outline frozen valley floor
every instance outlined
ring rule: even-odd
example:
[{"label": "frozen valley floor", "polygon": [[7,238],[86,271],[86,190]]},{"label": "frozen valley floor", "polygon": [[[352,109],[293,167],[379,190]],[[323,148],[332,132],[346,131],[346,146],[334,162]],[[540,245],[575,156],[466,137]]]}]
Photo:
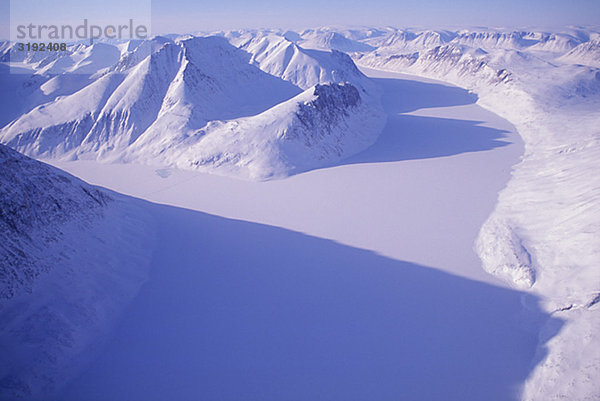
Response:
[{"label": "frozen valley floor", "polygon": [[388,123],[377,144],[340,165],[308,172],[279,181],[249,182],[208,174],[132,165],[113,165],[84,161],[52,163],[88,182],[164,205],[143,203],[155,217],[158,231],[149,280],[126,311],[101,355],[61,393],[60,400],[196,399],[311,399],[512,400],[535,365],[539,326],[547,319],[532,296],[509,288],[483,271],[472,244],[523,150],[519,138],[510,124],[475,104],[475,96],[462,89],[427,80],[395,74],[368,71],[383,86]]}]

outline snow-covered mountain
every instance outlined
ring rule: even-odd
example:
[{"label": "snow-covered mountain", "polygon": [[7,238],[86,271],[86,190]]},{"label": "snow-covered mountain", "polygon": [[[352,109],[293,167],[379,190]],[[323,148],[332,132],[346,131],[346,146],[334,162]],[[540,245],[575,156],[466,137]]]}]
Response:
[{"label": "snow-covered mountain", "polygon": [[579,45],[582,41],[577,37],[567,33],[554,33],[550,34],[535,34],[529,35],[533,38],[538,39],[537,43],[529,47],[529,51],[538,50],[546,52],[555,52],[559,54],[563,54],[568,51]]},{"label": "snow-covered mountain", "polygon": [[[195,134],[200,140],[190,140],[190,145],[175,158],[178,168],[196,168],[254,179],[266,179],[283,176],[327,165],[363,150],[375,141],[377,134],[381,128],[382,115],[377,111],[372,111],[362,92],[352,84],[317,84],[293,98],[257,115],[226,122],[213,122]],[[152,141],[141,141],[135,145],[133,152],[156,148]],[[160,157],[160,150],[156,149],[156,157]]]},{"label": "snow-covered mountain", "polygon": [[122,309],[134,296],[145,279],[153,229],[151,221],[139,207],[121,197],[89,185],[57,169],[30,159],[0,144],[0,322],[0,400],[33,400],[51,397],[56,390],[73,376],[90,355],[91,350],[107,333]]},{"label": "snow-covered mountain", "polygon": [[324,49],[331,49],[348,53],[374,50],[374,47],[368,44],[347,37],[338,32],[327,30],[316,29],[303,31],[298,42],[305,48]]},{"label": "snow-covered mountain", "polygon": [[[600,263],[599,214],[591,210],[600,206],[598,174],[600,155],[598,140],[600,121],[600,78],[597,29],[572,27],[556,31],[475,28],[454,31],[442,30],[399,29],[388,28],[343,29],[325,28],[302,31],[293,39],[294,43],[315,43],[314,47],[336,49],[339,35],[351,41],[373,46],[373,50],[354,48],[351,56],[358,65],[383,70],[407,73],[443,80],[466,88],[478,94],[478,103],[512,122],[525,142],[526,150],[521,162],[514,167],[512,179],[500,195],[496,209],[482,228],[476,246],[486,270],[543,297],[546,311],[561,317],[567,322],[561,333],[539,349],[541,362],[525,385],[523,400],[543,400],[556,398],[593,399],[600,397],[596,384],[600,369],[600,355],[596,333],[600,330],[597,308],[600,285],[596,267]],[[540,345],[556,327],[549,323],[540,336]],[[244,38],[248,42],[259,40],[262,34],[255,32]],[[272,30],[270,36],[282,36]]]},{"label": "snow-covered mountain", "polygon": [[495,49],[522,49],[536,44],[538,41],[531,38],[527,32],[511,31],[507,32],[489,31],[468,31],[460,31],[452,40],[452,42],[472,47]]},{"label": "snow-covered mountain", "polygon": [[600,37],[596,37],[596,38],[580,44],[560,57],[559,60],[569,63],[576,64],[584,64],[593,67],[600,68]]},{"label": "snow-covered mountain", "polygon": [[[482,228],[476,246],[486,270],[543,297],[545,310],[567,321],[560,333],[538,350],[540,362],[525,385],[522,398],[526,400],[571,399],[595,399],[600,397],[596,383],[600,373],[598,298],[600,283],[597,267],[600,262],[600,215],[595,211],[600,204],[599,192],[600,148],[598,141],[600,122],[600,78],[597,31],[569,28],[559,32],[529,31],[508,31],[488,29],[457,31],[428,46],[412,45],[419,32],[395,30],[382,45],[373,51],[352,55],[359,65],[441,79],[471,90],[479,96],[478,103],[514,123],[525,144],[526,150],[521,162],[515,166],[508,186],[501,192],[496,209]],[[540,335],[540,345],[557,326],[549,323]]]},{"label": "snow-covered mountain", "polygon": [[490,64],[491,56],[485,51],[479,48],[472,48],[462,45],[446,44],[423,50],[398,53],[396,47],[383,49],[373,53],[361,54],[356,56],[356,61],[372,68],[378,68],[388,70],[399,70],[442,77],[451,76],[458,80],[462,77],[476,78],[490,84],[511,81],[511,73],[506,69],[496,67]]},{"label": "snow-covered mountain", "polygon": [[[0,58],[25,74],[11,80],[2,98],[8,120],[0,132],[0,142],[27,154],[48,159],[92,159],[177,167],[258,180],[277,178],[336,163],[374,144],[384,122],[377,85],[362,74],[355,65],[440,79],[476,93],[479,104],[513,123],[525,143],[525,152],[499,196],[495,210],[482,227],[475,245],[485,270],[540,299],[548,320],[540,334],[534,369],[524,384],[522,400],[598,399],[600,370],[599,319],[600,207],[600,92],[599,35],[597,29],[573,27],[557,31],[489,29],[437,30],[382,28],[335,29],[329,27],[302,31],[245,30],[117,43],[75,44],[66,51],[52,54],[13,52],[11,43],[0,42]],[[131,225],[148,223],[130,203],[126,207],[117,194],[110,194],[0,147],[3,241],[0,249],[8,268],[3,268],[0,317],[7,325],[0,330],[0,353],[12,361],[11,348],[35,347],[42,359],[30,354],[20,365],[0,364],[0,388],[24,398],[56,386],[45,377],[67,378],[81,347],[86,347],[89,330],[103,330],[144,280],[144,260],[139,251],[149,240],[135,237]],[[132,260],[132,276],[106,261],[106,255],[126,253]],[[24,304],[20,297],[39,285],[48,289],[40,303]],[[522,297],[525,308],[537,308],[528,297]],[[114,269],[100,273],[106,263]]]},{"label": "snow-covered mountain", "polygon": [[[255,179],[278,177],[332,163],[361,150],[373,143],[385,120],[380,108],[377,90],[357,68],[349,57],[341,52],[304,49],[282,37],[265,35],[233,47],[224,37],[195,37],[174,42],[163,38],[132,44],[113,45],[98,43],[86,48],[80,45],[70,54],[52,62],[35,62],[36,75],[50,78],[39,86],[37,105],[1,130],[0,141],[31,156],[51,158],[89,158],[196,168]],[[86,77],[71,85],[62,85],[65,76],[74,76],[73,72],[88,73]],[[56,63],[65,58],[72,63],[59,75],[48,75],[57,71]],[[307,146],[312,152],[306,157],[296,150]],[[296,120],[305,124],[301,135]],[[71,86],[74,90],[60,92],[63,86]],[[230,134],[218,134],[221,126]],[[354,100],[348,102],[349,90]],[[268,145],[256,147],[258,141]],[[229,129],[240,126],[243,130]],[[323,104],[325,98],[331,105]]]},{"label": "snow-covered mountain", "polygon": [[334,83],[349,82],[356,86],[365,87],[372,86],[366,77],[358,70],[349,56],[333,48],[327,50],[307,49],[279,35],[271,33],[248,33],[229,39],[231,43],[248,52],[251,56],[250,62],[269,74],[277,76],[303,89],[307,89],[317,84],[330,82]]}]

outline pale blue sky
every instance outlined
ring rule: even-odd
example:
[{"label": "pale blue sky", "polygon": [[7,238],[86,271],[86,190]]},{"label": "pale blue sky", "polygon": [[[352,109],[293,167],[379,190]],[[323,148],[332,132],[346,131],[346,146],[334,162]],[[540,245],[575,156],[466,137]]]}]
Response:
[{"label": "pale blue sky", "polygon": [[[346,0],[320,0],[286,1],[264,0],[259,1],[227,0],[204,2],[197,2],[189,0],[153,1],[153,24],[155,29],[162,30],[174,25],[178,21],[184,26],[198,26],[200,30],[204,25],[209,29],[217,28],[221,26],[226,28],[246,26],[252,27],[263,26],[296,27],[331,25],[449,26],[478,25],[510,26],[531,25],[552,26],[574,24],[598,24],[600,20],[600,0],[508,0],[500,1],[478,0],[374,0],[370,1]],[[192,24],[189,17],[182,18],[182,14],[192,17],[197,22]]]},{"label": "pale blue sky", "polygon": [[[102,20],[102,15],[125,14],[147,14],[151,7],[153,33],[181,32],[248,27],[278,27],[295,29],[327,25],[389,25],[401,27],[453,27],[482,25],[486,26],[507,27],[537,26],[546,27],[572,25],[600,24],[600,0],[507,0],[503,1],[475,0],[373,0],[369,2],[353,0],[315,0],[293,1],[260,0],[256,1],[232,0],[204,1],[182,0],[105,0],[94,2],[78,0],[36,0],[37,7],[27,7],[27,14],[33,20],[41,18],[45,24],[59,23],[63,20],[81,19],[90,15]],[[0,0],[1,28],[0,34],[3,38],[8,36],[9,16],[9,0]],[[19,5],[33,0],[12,0]]]}]

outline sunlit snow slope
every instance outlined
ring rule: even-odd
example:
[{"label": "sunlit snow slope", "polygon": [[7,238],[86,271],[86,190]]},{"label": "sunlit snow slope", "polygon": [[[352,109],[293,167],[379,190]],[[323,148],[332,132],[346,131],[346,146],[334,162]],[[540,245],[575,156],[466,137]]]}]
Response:
[{"label": "sunlit snow slope", "polygon": [[[170,41],[160,37],[126,47],[99,43],[84,49],[74,46],[60,58],[87,60],[84,72],[65,62],[62,69],[47,70],[50,60],[20,59],[22,68],[30,68],[35,72],[19,89],[3,96],[23,99],[25,113],[0,130],[0,141],[28,155],[50,159],[95,159],[153,164],[206,171],[252,179],[266,179],[285,176],[336,162],[367,147],[374,142],[385,121],[377,91],[346,54],[335,51],[304,50],[283,38],[277,43],[264,45],[277,47],[266,56],[254,44],[235,48],[225,38],[212,36]],[[13,60],[15,51],[7,48],[5,58]],[[102,59],[103,63],[94,63],[88,59]]]}]

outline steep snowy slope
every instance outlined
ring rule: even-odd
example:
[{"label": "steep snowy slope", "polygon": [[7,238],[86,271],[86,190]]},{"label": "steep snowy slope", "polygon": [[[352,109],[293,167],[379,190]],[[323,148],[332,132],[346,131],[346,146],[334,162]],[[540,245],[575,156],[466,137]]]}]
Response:
[{"label": "steep snowy slope", "polygon": [[258,115],[225,122],[214,122],[185,139],[186,146],[177,152],[164,152],[156,145],[157,141],[140,141],[126,153],[125,159],[137,160],[136,154],[154,152],[153,159],[165,158],[165,162],[176,165],[181,168],[193,168],[252,179],[280,178],[288,175],[331,164],[366,148],[374,142],[383,125],[385,119],[382,112],[372,108],[364,92],[349,84],[319,84],[305,91],[299,95]]},{"label": "steep snowy slope", "polygon": [[559,58],[559,60],[568,63],[589,65],[593,67],[600,68],[600,36],[587,42],[581,44]]},{"label": "steep snowy slope", "polygon": [[[92,47],[81,44],[71,45],[63,52],[31,52],[15,51],[4,55],[2,59],[6,64],[0,64],[0,79],[3,90],[0,94],[0,100],[4,110],[0,123],[2,127],[26,113],[43,104],[50,104],[60,98],[74,94],[106,74],[110,65],[112,72],[123,72],[135,66],[152,53],[160,49],[169,40],[159,37],[155,37],[151,40],[137,41],[130,41],[117,45],[102,43],[95,43]],[[11,58],[20,57],[21,61],[9,63]],[[8,43],[6,51],[10,52],[14,46]]]},{"label": "steep snowy slope", "polygon": [[[545,297],[545,309],[568,321],[559,334],[538,352],[545,357],[526,384],[524,395],[525,400],[597,399],[600,395],[596,382],[600,374],[600,351],[598,333],[600,329],[597,298],[600,293],[600,278],[597,267],[600,260],[600,215],[596,212],[600,203],[600,181],[596,172],[600,170],[600,73],[596,71],[575,66],[564,66],[557,70],[548,70],[544,79],[530,80],[536,84],[524,88],[524,94],[513,93],[509,101],[505,93],[489,94],[483,98],[487,105],[513,121],[526,143],[526,153],[521,163],[516,166],[508,186],[501,192],[496,210],[482,228],[476,247],[487,270]],[[549,324],[540,335],[541,339],[556,328]]]},{"label": "steep snowy slope", "polygon": [[[265,178],[286,175],[337,161],[370,145],[382,127],[384,119],[376,88],[356,67],[348,55],[335,51],[306,50],[279,36],[262,35],[236,48],[220,37],[199,37],[173,42],[159,37],[147,42],[125,44],[111,48],[124,54],[112,66],[70,86],[87,85],[63,96],[51,97],[60,92],[62,74],[43,83],[35,94],[40,99],[52,100],[34,108],[0,131],[0,141],[31,156],[55,158],[87,158],[172,165],[188,168],[199,168],[255,178]],[[294,137],[281,134],[296,116],[296,107],[288,105],[306,101],[306,96],[270,112],[265,111],[300,94],[301,88],[313,94],[318,83],[335,88],[356,88],[352,105],[334,95],[319,97],[334,103],[322,106],[318,112],[305,114],[303,122],[311,133]],[[239,126],[246,127],[225,137],[219,134],[204,136],[219,127]],[[308,144],[309,155],[305,157],[298,154],[301,144]],[[332,110],[325,118],[321,112],[327,109],[341,111],[340,118],[334,118]],[[251,157],[247,149],[256,145],[257,141],[274,145],[256,147]],[[246,36],[233,34],[231,41],[241,40]],[[138,52],[152,53],[141,61]],[[258,153],[262,153],[262,162],[257,162]],[[285,131],[298,131],[288,127]]]},{"label": "steep snowy slope", "polygon": [[[1,141],[32,155],[61,155],[77,147],[77,153],[96,152],[100,153],[114,149],[119,150],[135,141],[153,123],[160,129],[169,128],[177,133],[185,128],[199,128],[209,120],[236,117],[240,115],[256,113],[299,92],[293,86],[262,73],[245,62],[244,54],[232,48],[223,40],[216,38],[199,38],[176,44],[168,43],[138,64],[122,73],[121,62],[111,71],[103,75],[81,90],[35,109],[21,117],[3,131]],[[69,143],[63,148],[59,147],[60,141]],[[47,138],[56,138],[58,143]]]},{"label": "steep snowy slope", "polygon": [[23,292],[31,292],[34,282],[39,275],[48,271],[57,262],[39,252],[60,235],[59,227],[66,222],[74,219],[90,221],[100,217],[104,208],[112,201],[111,197],[107,194],[68,177],[54,169],[31,160],[4,146],[0,146],[0,165],[2,181],[0,197],[0,211],[2,262],[0,269],[0,299],[4,300],[9,299]]},{"label": "steep snowy slope", "polygon": [[121,197],[93,187],[59,170],[27,158],[0,144],[0,323],[0,400],[35,400],[41,397],[48,398],[77,371],[90,355],[91,349],[108,331],[122,309],[136,293],[145,278],[153,229],[144,212],[134,204],[124,202]]},{"label": "steep snowy slope", "polygon": [[307,89],[317,84],[330,82],[334,83],[347,82],[357,85],[366,86],[370,84],[368,80],[356,67],[349,56],[336,50],[324,50],[306,49],[281,36],[271,33],[267,34],[245,35],[238,38],[231,39],[231,43],[248,52],[252,57],[250,62],[269,74],[277,76],[303,89]]}]

